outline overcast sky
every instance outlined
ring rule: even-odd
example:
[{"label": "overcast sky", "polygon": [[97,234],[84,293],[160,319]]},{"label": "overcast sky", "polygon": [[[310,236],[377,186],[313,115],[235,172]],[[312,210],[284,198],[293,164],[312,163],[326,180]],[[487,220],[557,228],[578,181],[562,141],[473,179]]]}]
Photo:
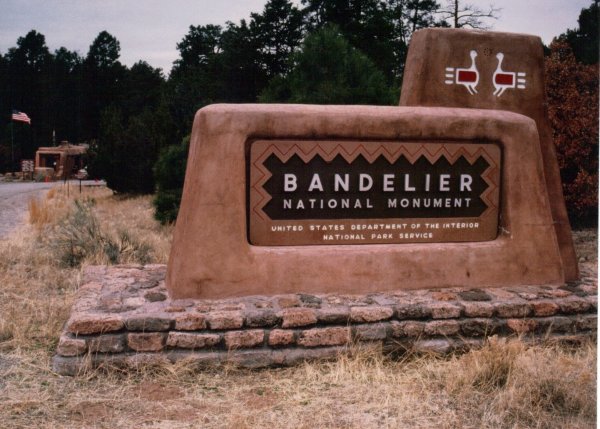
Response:
[{"label": "overcast sky", "polygon": [[[249,17],[250,12],[261,12],[267,0],[36,0],[2,0],[0,4],[0,53],[5,54],[10,47],[16,46],[17,39],[33,29],[45,35],[47,44],[51,51],[63,46],[84,56],[93,40],[102,30],[106,30],[119,40],[121,48],[121,62],[129,66],[141,59],[168,72],[173,62],[179,56],[175,46],[186,34],[190,25],[223,24],[227,21],[238,23],[240,19]],[[497,0],[493,2],[486,0],[470,0],[466,2],[485,8],[491,3],[502,9],[499,20],[493,22],[493,30],[533,34],[541,37],[547,45],[554,37],[569,28],[575,28],[580,10],[590,5],[592,0]]]}]

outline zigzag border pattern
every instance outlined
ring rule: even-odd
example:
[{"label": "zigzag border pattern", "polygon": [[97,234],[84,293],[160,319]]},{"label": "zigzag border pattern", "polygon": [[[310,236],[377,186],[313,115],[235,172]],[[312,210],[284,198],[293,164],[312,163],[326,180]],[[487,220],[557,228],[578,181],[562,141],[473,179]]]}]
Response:
[{"label": "zigzag border pattern", "polygon": [[[428,161],[433,164],[443,156],[452,165],[462,156],[472,165],[481,157],[485,158],[489,166],[481,176],[489,186],[480,196],[488,207],[480,217],[488,216],[494,209],[498,209],[493,197],[499,185],[494,179],[500,176],[500,166],[486,149],[487,144],[434,143],[358,142],[306,141],[291,141],[279,140],[268,145],[266,149],[251,162],[252,167],[260,174],[250,174],[251,184],[251,190],[255,191],[260,198],[252,207],[252,211],[263,220],[269,219],[263,209],[272,197],[264,190],[263,186],[272,175],[268,169],[264,166],[264,162],[271,154],[275,154],[283,163],[287,162],[292,156],[297,155],[306,163],[318,155],[327,163],[340,154],[350,165],[360,154],[371,164],[382,155],[392,164],[397,161],[400,156],[406,157],[409,162],[414,163],[424,155]],[[397,146],[394,150],[390,150],[387,146]],[[312,143],[308,150],[302,147]],[[411,152],[410,146],[417,146]],[[323,146],[334,146],[332,149]],[[370,145],[375,147],[369,150]],[[289,146],[286,150],[283,146]]]}]

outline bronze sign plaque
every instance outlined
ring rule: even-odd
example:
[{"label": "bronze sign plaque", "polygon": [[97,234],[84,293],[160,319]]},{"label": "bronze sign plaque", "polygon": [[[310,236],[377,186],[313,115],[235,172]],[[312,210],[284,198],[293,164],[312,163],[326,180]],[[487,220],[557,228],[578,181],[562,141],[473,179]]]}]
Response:
[{"label": "bronze sign plaque", "polygon": [[259,140],[251,143],[249,165],[249,242],[254,245],[382,244],[399,243],[485,241],[495,239],[497,234],[501,152],[498,146],[488,143],[392,142]]}]

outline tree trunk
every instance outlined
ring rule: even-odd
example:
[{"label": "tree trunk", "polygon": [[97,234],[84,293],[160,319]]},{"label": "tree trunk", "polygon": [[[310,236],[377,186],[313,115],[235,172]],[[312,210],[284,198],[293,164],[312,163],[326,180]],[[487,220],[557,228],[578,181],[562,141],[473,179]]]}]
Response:
[{"label": "tree trunk", "polygon": [[459,16],[459,0],[454,0],[454,28],[459,28],[459,22],[458,24]]}]

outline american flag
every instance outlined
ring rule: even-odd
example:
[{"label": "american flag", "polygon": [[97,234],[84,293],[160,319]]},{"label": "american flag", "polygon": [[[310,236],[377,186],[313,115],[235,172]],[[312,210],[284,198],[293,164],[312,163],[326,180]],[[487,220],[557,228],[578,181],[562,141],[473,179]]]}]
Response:
[{"label": "american flag", "polygon": [[25,122],[29,124],[31,124],[31,120],[29,117],[26,113],[15,110],[13,110],[12,115],[12,120],[15,121]]}]

